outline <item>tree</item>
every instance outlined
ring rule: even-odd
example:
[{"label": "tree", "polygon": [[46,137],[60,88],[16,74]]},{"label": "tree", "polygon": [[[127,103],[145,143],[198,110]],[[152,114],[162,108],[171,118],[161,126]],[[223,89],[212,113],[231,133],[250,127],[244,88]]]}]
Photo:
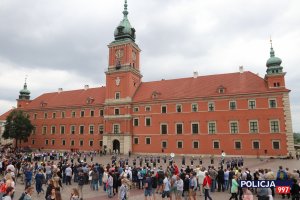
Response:
[{"label": "tree", "polygon": [[15,139],[16,143],[16,147],[17,149],[18,142],[21,141],[28,141],[28,137],[29,137],[34,127],[31,123],[29,116],[25,115],[25,113],[21,110],[14,109],[8,116],[7,116],[5,125],[5,129],[2,136],[5,139]]},{"label": "tree", "polygon": [[300,142],[300,133],[294,133],[294,142],[295,144],[299,144]]}]

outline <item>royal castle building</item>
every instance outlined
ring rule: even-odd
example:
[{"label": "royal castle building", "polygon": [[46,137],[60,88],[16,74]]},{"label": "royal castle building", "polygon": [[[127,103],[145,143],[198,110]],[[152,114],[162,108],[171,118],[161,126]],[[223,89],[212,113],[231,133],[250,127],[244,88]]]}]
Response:
[{"label": "royal castle building", "polygon": [[127,3],[125,0],[123,18],[114,31],[114,40],[108,46],[109,55],[108,66],[106,72],[106,87],[90,88],[86,86],[82,89],[67,91],[60,89],[56,92],[45,93],[32,100],[26,83],[20,93],[17,103],[17,109],[22,109],[28,114],[35,129],[27,142],[20,144],[32,148],[66,150],[96,150],[117,151],[126,154],[130,151],[134,153],[153,153],[198,154],[219,154],[223,150],[230,155],[266,155],[271,156],[286,155],[294,150],[294,146],[289,95],[290,90],[285,87],[285,73],[281,64],[281,59],[277,57],[271,45],[270,56],[266,64],[266,73],[263,78],[249,71],[244,71],[241,67],[239,72],[204,76],[199,76],[195,72],[193,77],[149,82],[143,82],[140,61],[140,47],[135,43],[136,31],[131,25],[128,19]]}]

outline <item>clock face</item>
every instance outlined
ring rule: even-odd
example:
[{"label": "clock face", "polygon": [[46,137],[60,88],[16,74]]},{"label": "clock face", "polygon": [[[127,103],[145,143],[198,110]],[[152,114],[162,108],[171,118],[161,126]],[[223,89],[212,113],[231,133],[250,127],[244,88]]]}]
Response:
[{"label": "clock face", "polygon": [[117,59],[118,59],[122,58],[124,53],[123,50],[124,49],[120,49],[116,50],[116,51],[115,55]]},{"label": "clock face", "polygon": [[135,62],[136,58],[136,54],[133,50],[132,54],[132,58]]}]

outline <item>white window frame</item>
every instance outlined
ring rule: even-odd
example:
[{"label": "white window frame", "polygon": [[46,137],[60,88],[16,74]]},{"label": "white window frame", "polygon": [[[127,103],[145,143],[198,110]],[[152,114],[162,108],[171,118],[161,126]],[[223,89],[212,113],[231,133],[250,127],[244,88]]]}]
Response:
[{"label": "white window frame", "polygon": [[[261,147],[260,140],[252,140],[252,149],[257,150],[261,149]],[[259,146],[259,148],[254,148],[254,142],[258,142]]]},{"label": "white window frame", "polygon": [[[191,112],[199,112],[198,111],[198,103],[192,103],[191,106]],[[193,108],[194,104],[196,106],[196,110],[194,111]]]},{"label": "white window frame", "polygon": [[[166,140],[162,140],[161,143],[161,148],[163,149],[167,149],[168,147],[168,141]],[[166,147],[163,146],[164,141],[166,143]]]},{"label": "white window frame", "polygon": [[[280,133],[280,121],[277,119],[272,119],[274,120],[269,120],[269,123],[270,133]],[[278,126],[278,131],[273,131],[272,128],[272,122],[277,122]]]},{"label": "white window frame", "polygon": [[[216,121],[208,121],[207,126],[208,130],[208,134],[216,134],[217,132],[217,125]],[[214,133],[210,133],[210,123],[211,123],[215,124],[214,128],[215,126],[215,132]]]},{"label": "white window frame", "polygon": [[[248,109],[252,110],[256,109],[256,100],[254,99],[249,99],[248,102]],[[250,102],[253,101],[254,102],[254,106],[252,109],[250,106]]]},{"label": "white window frame", "polygon": [[[272,149],[275,150],[280,150],[281,148],[281,144],[280,140],[272,140]],[[278,142],[279,144],[279,148],[277,149],[274,148],[274,142]]]},{"label": "white window frame", "polygon": [[[183,135],[184,133],[184,123],[180,122],[181,123],[175,123],[176,136],[177,135]],[[182,133],[178,133],[178,131],[177,127],[178,129],[177,125],[181,125],[182,127]]]},{"label": "white window frame", "polygon": [[[231,134],[238,134],[239,132],[239,122],[237,121],[230,121],[229,124],[229,129]],[[232,128],[231,125],[233,123],[237,123],[237,132],[234,133],[231,128]]]},{"label": "white window frame", "polygon": [[[75,134],[76,132],[76,125],[70,125],[70,134]],[[72,127],[74,127],[74,133],[72,133]]]},{"label": "white window frame", "polygon": [[[115,98],[116,100],[121,99],[121,93],[119,92],[115,92]],[[118,98],[117,99],[117,97],[118,97]]]},{"label": "white window frame", "polygon": [[[199,149],[200,148],[200,144],[199,140],[193,140],[192,143],[193,141],[192,146],[192,148],[195,149]],[[196,148],[194,147],[194,143],[198,143],[198,147]]]},{"label": "white window frame", "polygon": [[42,126],[42,134],[45,135],[47,134],[47,126]]},{"label": "white window frame", "polygon": [[[85,126],[83,125],[79,125],[79,134],[82,135],[84,134],[85,130]],[[81,133],[81,127],[83,127],[83,133]]]},{"label": "white window frame", "polygon": [[[269,108],[273,109],[271,108],[277,108],[278,107],[278,103],[276,98],[269,98],[268,100],[268,104]],[[275,107],[271,107],[270,101],[274,101],[273,100],[275,101]]]},{"label": "white window frame", "polygon": [[[176,143],[176,148],[178,149],[184,149],[184,144],[183,140],[177,140]],[[182,147],[180,148],[179,147],[178,143],[179,144],[180,141],[182,143]]]},{"label": "white window frame", "polygon": [[[167,114],[168,113],[168,109],[167,105],[161,105],[161,111],[162,114]],[[167,111],[165,112],[166,113],[162,112],[163,111],[163,107],[167,108],[165,110]]]},{"label": "white window frame", "polygon": [[[73,146],[71,147],[75,146],[75,140],[73,139],[71,140],[70,141],[70,146]],[[72,143],[73,141],[73,145]]]},{"label": "white window frame", "polygon": [[[116,116],[120,115],[120,108],[114,108],[114,115],[118,115]],[[116,114],[116,110],[118,110],[118,114]]]},{"label": "white window frame", "polygon": [[[237,150],[241,150],[242,148],[242,141],[240,140],[234,140],[234,149]],[[236,148],[236,142],[239,142],[240,144],[240,148]]]},{"label": "white window frame", "polygon": [[45,139],[45,145],[49,145],[49,140],[47,139]]},{"label": "white window frame", "polygon": [[[145,145],[150,145],[151,145],[151,141],[151,137],[145,137]],[[148,144],[147,143],[147,139],[149,139],[150,141],[150,143]]]},{"label": "white window frame", "polygon": [[[161,123],[160,126],[160,134],[163,135],[168,135],[169,131],[168,130],[168,124],[166,123]],[[162,131],[162,125],[166,125],[167,126],[166,129],[167,133],[163,134]]]},{"label": "white window frame", "polygon": [[135,106],[137,107],[133,107],[133,112],[139,112],[139,107]]},{"label": "white window frame", "polygon": [[[249,120],[248,127],[249,125],[249,133],[256,134],[260,133],[259,132],[259,124],[258,120]],[[251,122],[256,122],[257,124],[257,132],[252,132],[251,129]]]},{"label": "white window frame", "polygon": [[[135,145],[139,144],[139,137],[134,137],[133,140],[133,144],[135,144]],[[137,143],[135,143],[135,141],[137,138]]]},{"label": "white window frame", "polygon": [[[89,134],[93,134],[95,133],[95,126],[92,124],[90,124],[89,127]],[[92,131],[92,133],[90,132]],[[92,129],[92,130],[91,130],[91,129]]]},{"label": "white window frame", "polygon": [[[176,113],[181,113],[183,112],[183,108],[182,104],[176,104]],[[180,112],[178,110],[178,106],[180,108]]]},{"label": "white window frame", "polygon": [[[150,127],[152,124],[152,118],[150,117],[145,117],[145,125],[146,127]],[[147,119],[150,119],[150,125],[147,125]]]},{"label": "white window frame", "polygon": [[[81,118],[85,117],[85,110],[80,110],[80,116]],[[83,116],[82,114],[83,112]]]},{"label": "white window frame", "polygon": [[76,116],[76,111],[72,110],[74,111],[71,111],[71,118],[75,118]]},{"label": "white window frame", "polygon": [[65,111],[61,111],[61,118],[65,118],[66,116],[66,112]]},{"label": "white window frame", "polygon": [[[208,111],[210,112],[214,112],[215,110],[215,102],[208,102],[207,107],[208,105]],[[210,110],[211,106],[209,105],[213,105],[212,108],[214,109]]]},{"label": "white window frame", "polygon": [[[151,110],[151,106],[145,106],[145,112],[150,112]],[[149,110],[146,109],[150,108],[149,109]]]},{"label": "white window frame", "polygon": [[104,116],[104,109],[99,109],[99,116],[102,117]]},{"label": "white window frame", "polygon": [[[113,134],[118,134],[122,133],[121,132],[121,127],[119,123],[114,123],[112,127],[113,129],[112,130]],[[118,126],[118,132],[116,133],[115,132],[115,126]]]},{"label": "white window frame", "polygon": [[[230,102],[229,100],[229,110],[233,110],[237,110],[237,102],[235,100],[231,100]],[[236,106],[232,109],[231,107],[231,103],[234,103],[235,105]]]},{"label": "white window frame", "polygon": [[[191,122],[191,134],[195,134],[195,135],[200,133],[200,126],[199,122]],[[198,133],[193,133],[193,124],[197,124],[198,126]]]},{"label": "white window frame", "polygon": [[[90,111],[90,117],[94,117],[95,115],[95,111],[96,110],[92,109]],[[92,114],[93,111],[93,116]]]},{"label": "white window frame", "polygon": [[[55,125],[51,125],[51,134],[56,134],[56,126]],[[53,133],[53,129],[54,127],[54,131]]]},{"label": "white window frame", "polygon": [[[133,118],[133,125],[134,127],[138,127],[139,125],[139,118]],[[137,125],[135,125],[135,121],[137,120]]]},{"label": "white window frame", "polygon": [[[65,134],[66,133],[66,129],[65,125],[60,125],[60,134]],[[64,127],[64,133],[62,133],[62,127]]]},{"label": "white window frame", "polygon": [[[79,145],[80,147],[84,146],[84,140],[80,139],[79,141]],[[81,144],[82,141],[82,146]]]},{"label": "white window frame", "polygon": [[[98,129],[99,127],[98,133],[99,131],[99,134],[103,134],[104,132],[104,125],[103,124],[99,124]],[[100,126],[101,128],[102,126],[102,133],[100,133],[101,130]]]},{"label": "white window frame", "polygon": [[51,145],[55,145],[55,139],[51,139]]},{"label": "white window frame", "polygon": [[[213,140],[212,147],[213,145],[213,149],[221,149],[220,140]],[[215,144],[214,146],[215,142],[218,142],[219,146],[218,144],[219,148],[215,148]]]}]

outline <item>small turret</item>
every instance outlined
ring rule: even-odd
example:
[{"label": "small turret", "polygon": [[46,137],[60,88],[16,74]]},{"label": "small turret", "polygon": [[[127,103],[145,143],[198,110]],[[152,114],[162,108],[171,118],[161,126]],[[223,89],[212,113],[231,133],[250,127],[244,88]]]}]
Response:
[{"label": "small turret", "polygon": [[20,92],[19,99],[22,100],[30,100],[30,92],[27,88],[27,82],[26,84],[27,78],[25,78],[25,82],[22,90],[20,90],[19,94]]},{"label": "small turret", "polygon": [[272,45],[272,40],[270,40],[271,44],[270,53],[270,58],[268,59],[266,64],[267,68],[267,74],[271,75],[272,74],[279,74],[283,73],[283,67],[281,66],[282,60],[279,58],[275,56],[275,52]]}]

